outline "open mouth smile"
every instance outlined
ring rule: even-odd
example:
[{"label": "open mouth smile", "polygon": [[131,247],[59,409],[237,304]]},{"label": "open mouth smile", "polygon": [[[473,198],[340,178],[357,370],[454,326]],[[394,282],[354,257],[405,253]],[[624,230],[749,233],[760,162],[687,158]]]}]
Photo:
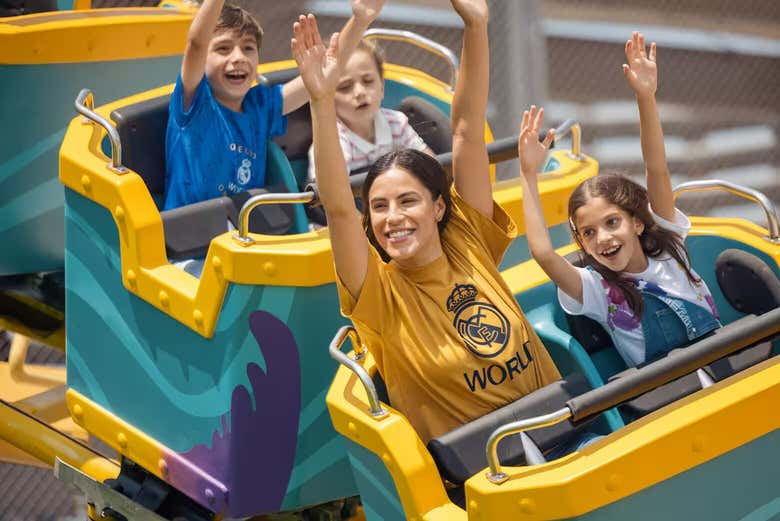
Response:
[{"label": "open mouth smile", "polygon": [[415,230],[406,229],[404,230],[397,230],[389,232],[385,234],[391,244],[392,243],[401,242],[410,236]]},{"label": "open mouth smile", "polygon": [[601,252],[600,255],[608,259],[613,259],[619,252],[622,248],[621,244],[616,246],[613,246]]},{"label": "open mouth smile", "polygon": [[225,73],[225,76],[229,82],[239,84],[244,83],[248,77],[248,73],[244,71],[230,71]]}]

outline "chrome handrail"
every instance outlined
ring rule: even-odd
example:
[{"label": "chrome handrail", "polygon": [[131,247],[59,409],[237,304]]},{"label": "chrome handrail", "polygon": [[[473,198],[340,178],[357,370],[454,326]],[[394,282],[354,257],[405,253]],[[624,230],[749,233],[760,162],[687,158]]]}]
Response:
[{"label": "chrome handrail", "polygon": [[[370,414],[377,419],[384,417],[389,413],[382,406],[377,393],[376,388],[371,378],[364,368],[357,362],[364,357],[364,351],[362,345],[355,329],[353,326],[343,326],[338,331],[329,346],[329,353],[331,357],[339,363],[346,366],[359,378],[365,389],[368,397]],[[341,346],[347,338],[351,339],[356,355],[354,359],[349,357],[340,350]]]},{"label": "chrome handrail", "polygon": [[774,243],[780,243],[780,224],[774,204],[766,195],[759,191],[754,189],[722,180],[701,180],[682,183],[673,189],[673,196],[675,199],[685,192],[716,190],[723,190],[734,194],[759,204],[766,214],[769,235],[768,239]]},{"label": "chrome handrail", "polygon": [[111,159],[111,163],[106,166],[119,174],[127,173],[128,169],[122,165],[122,150],[120,137],[116,127],[103,117],[94,112],[94,98],[93,94],[90,90],[85,88],[80,91],[75,101],[75,110],[80,114],[90,121],[97,124],[106,130],[110,141],[112,150]]},{"label": "chrome handrail", "polygon": [[411,31],[379,28],[368,29],[364,34],[364,38],[369,39],[382,39],[410,43],[439,56],[447,61],[450,67],[450,75],[449,88],[453,92],[457,79],[459,64],[459,60],[455,54],[448,48],[441,44]]},{"label": "chrome handrail", "polygon": [[568,154],[573,160],[581,161],[583,158],[581,154],[581,126],[579,122],[573,119],[567,119],[555,129],[555,138],[556,140],[570,133],[572,136],[572,143],[571,150]]},{"label": "chrome handrail", "polygon": [[507,424],[500,427],[491,434],[486,445],[486,456],[489,468],[489,472],[486,475],[487,479],[495,484],[500,484],[504,482],[508,479],[507,475],[501,471],[501,466],[497,453],[498,443],[507,436],[520,433],[532,429],[545,427],[559,423],[568,419],[572,416],[571,410],[567,407],[552,413]]},{"label": "chrome handrail", "polygon": [[314,192],[308,191],[297,193],[268,193],[256,195],[250,198],[244,203],[239,212],[238,220],[239,222],[238,233],[233,235],[234,240],[245,246],[253,245],[256,241],[248,236],[248,230],[249,216],[252,210],[260,205],[267,204],[282,204],[305,203],[311,202],[315,196]]}]

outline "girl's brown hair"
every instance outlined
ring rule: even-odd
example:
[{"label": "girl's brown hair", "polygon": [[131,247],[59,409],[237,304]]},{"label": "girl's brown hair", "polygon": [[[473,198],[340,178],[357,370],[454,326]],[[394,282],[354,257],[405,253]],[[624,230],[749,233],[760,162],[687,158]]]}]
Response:
[{"label": "girl's brown hair", "polygon": [[384,50],[375,41],[362,38],[356,48],[356,52],[361,50],[367,52],[372,58],[375,64],[380,77],[381,78],[383,77],[385,57]]},{"label": "girl's brown hair", "polygon": [[690,266],[690,257],[681,237],[669,230],[660,227],[654,220],[650,210],[647,189],[620,174],[604,174],[588,179],[577,187],[570,197],[568,207],[569,221],[573,236],[580,247],[580,253],[584,265],[590,266],[595,270],[609,283],[616,285],[624,295],[636,317],[641,317],[644,308],[641,294],[631,279],[602,265],[590,255],[586,253],[574,221],[574,216],[577,210],[593,198],[600,197],[620,208],[643,223],[644,229],[639,238],[642,249],[647,256],[657,258],[663,254],[669,254],[684,270],[688,279],[694,284],[698,284],[702,281],[692,273]]}]

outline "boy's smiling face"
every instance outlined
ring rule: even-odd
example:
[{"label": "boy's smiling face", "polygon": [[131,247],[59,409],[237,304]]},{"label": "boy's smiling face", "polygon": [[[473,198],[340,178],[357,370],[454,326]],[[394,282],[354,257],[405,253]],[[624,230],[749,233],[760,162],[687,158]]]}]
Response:
[{"label": "boy's smiling face", "polygon": [[241,34],[236,30],[223,30],[215,33],[210,42],[205,69],[206,75],[215,98],[222,104],[234,111],[240,112],[244,97],[255,80],[259,61],[259,51],[257,41],[253,36],[246,34]]}]

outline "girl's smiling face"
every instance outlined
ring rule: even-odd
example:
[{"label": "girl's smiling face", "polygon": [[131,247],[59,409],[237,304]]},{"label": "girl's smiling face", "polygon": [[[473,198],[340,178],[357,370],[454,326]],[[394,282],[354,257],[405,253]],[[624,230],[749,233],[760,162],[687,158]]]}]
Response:
[{"label": "girl's smiling face", "polygon": [[580,242],[586,253],[590,255],[598,262],[614,272],[640,273],[648,267],[647,257],[642,248],[639,237],[644,230],[644,225],[640,219],[630,214],[617,205],[611,203],[602,197],[592,197],[583,205],[578,208],[572,218]]},{"label": "girl's smiling face", "polygon": [[384,94],[384,83],[373,57],[367,50],[358,49],[350,57],[344,66],[335,96],[335,104],[338,117],[348,128],[370,142],[374,142],[374,116],[379,110]]}]

